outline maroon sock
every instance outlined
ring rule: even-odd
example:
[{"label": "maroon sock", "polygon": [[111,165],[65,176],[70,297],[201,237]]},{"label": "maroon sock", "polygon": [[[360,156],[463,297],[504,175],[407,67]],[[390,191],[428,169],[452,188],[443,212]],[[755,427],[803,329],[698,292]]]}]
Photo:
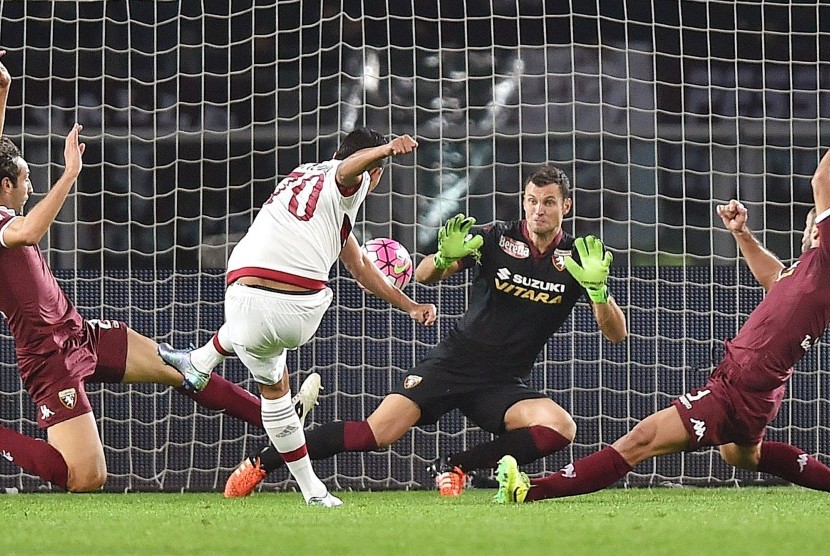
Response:
[{"label": "maroon sock", "polygon": [[775,475],[795,484],[822,491],[830,491],[830,468],[796,447],[788,444],[776,442],[764,441],[761,446],[761,454],[757,469],[759,471]]},{"label": "maroon sock", "polygon": [[569,465],[556,473],[540,479],[531,480],[533,487],[528,492],[526,501],[585,494],[606,488],[625,476],[632,468],[614,448],[609,446]]},{"label": "maroon sock", "polygon": [[44,441],[23,435],[11,429],[0,426],[0,455],[26,471],[32,473],[53,484],[65,489],[68,477],[68,470],[66,462],[58,450]]},{"label": "maroon sock", "polygon": [[543,426],[531,426],[506,432],[494,440],[477,445],[469,450],[448,456],[447,461],[452,465],[457,466],[466,471],[481,469],[495,468],[502,457],[508,454],[513,455],[519,464],[526,464],[558,451],[570,444],[569,440],[551,428]]},{"label": "maroon sock", "polygon": [[263,429],[259,398],[235,384],[228,381],[216,373],[212,373],[207,385],[203,390],[199,392],[188,390],[182,387],[176,388],[177,391],[191,398],[204,407],[214,410],[223,410],[227,414],[242,420],[261,429]]}]

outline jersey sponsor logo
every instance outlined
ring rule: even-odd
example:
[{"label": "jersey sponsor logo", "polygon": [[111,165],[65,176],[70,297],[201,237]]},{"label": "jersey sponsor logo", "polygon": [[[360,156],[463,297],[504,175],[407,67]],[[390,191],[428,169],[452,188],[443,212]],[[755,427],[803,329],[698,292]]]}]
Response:
[{"label": "jersey sponsor logo", "polygon": [[564,261],[566,257],[572,256],[572,250],[555,249],[551,260],[554,266],[557,270],[561,272],[565,269]]},{"label": "jersey sponsor logo", "polygon": [[405,389],[411,389],[419,385],[422,381],[422,377],[417,375],[409,375],[404,379],[403,385]]},{"label": "jersey sponsor logo", "polygon": [[54,416],[54,412],[50,409],[48,407],[46,404],[41,404],[39,408],[40,414],[42,420],[46,420],[52,416]]},{"label": "jersey sponsor logo", "polygon": [[692,418],[690,418],[690,421],[693,425],[693,429],[697,438],[697,442],[701,441],[706,431],[706,424],[704,420],[700,420]]},{"label": "jersey sponsor logo", "polygon": [[554,282],[550,282],[513,273],[507,268],[503,267],[497,270],[495,280],[495,287],[500,292],[531,301],[548,304],[560,304],[562,300],[562,295],[565,291],[565,284]]},{"label": "jersey sponsor logo", "polygon": [[797,461],[797,462],[799,466],[799,473],[803,473],[804,469],[808,462],[808,455],[805,453],[803,453],[798,456]]},{"label": "jersey sponsor logo", "polygon": [[789,276],[794,272],[801,261],[797,260],[789,267],[780,271],[778,275],[773,282],[777,282]]},{"label": "jersey sponsor logo", "polygon": [[68,409],[72,409],[75,407],[77,400],[77,393],[75,388],[71,388],[62,390],[57,394],[62,404]]},{"label": "jersey sponsor logo", "polygon": [[706,390],[701,390],[694,394],[688,393],[683,395],[678,398],[681,403],[687,408],[685,409],[691,409],[692,405],[692,402],[696,401],[711,393],[707,388]]},{"label": "jersey sponsor logo", "polygon": [[814,345],[818,342],[818,337],[814,340],[811,335],[807,334],[800,344],[803,350],[807,351]]},{"label": "jersey sponsor logo", "polygon": [[499,247],[507,254],[518,259],[524,259],[530,257],[530,248],[523,242],[502,235],[499,240]]}]

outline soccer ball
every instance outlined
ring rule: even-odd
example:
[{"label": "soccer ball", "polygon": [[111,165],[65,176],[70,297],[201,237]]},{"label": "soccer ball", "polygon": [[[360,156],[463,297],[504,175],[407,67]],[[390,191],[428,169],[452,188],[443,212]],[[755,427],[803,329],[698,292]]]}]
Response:
[{"label": "soccer ball", "polygon": [[376,238],[368,241],[362,246],[362,250],[383,274],[392,285],[402,289],[410,282],[413,274],[413,266],[411,257],[407,249],[396,240],[389,238]]}]

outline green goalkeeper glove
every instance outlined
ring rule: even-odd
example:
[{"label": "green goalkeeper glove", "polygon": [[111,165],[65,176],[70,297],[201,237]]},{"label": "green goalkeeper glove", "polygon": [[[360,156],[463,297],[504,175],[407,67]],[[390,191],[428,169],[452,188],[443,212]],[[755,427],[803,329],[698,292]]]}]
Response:
[{"label": "green goalkeeper glove", "polygon": [[609,297],[606,282],[613,259],[612,253],[605,251],[602,241],[590,235],[585,238],[576,238],[574,245],[580,257],[581,265],[576,262],[572,257],[565,257],[564,264],[568,271],[587,292],[591,300],[595,303],[607,303]]},{"label": "green goalkeeper glove", "polygon": [[439,230],[438,237],[438,250],[433,259],[434,266],[440,270],[446,269],[454,262],[462,258],[472,255],[478,261],[481,255],[480,250],[484,240],[480,235],[470,236],[469,231],[476,221],[474,217],[467,217],[463,214],[459,214],[449,219]]}]

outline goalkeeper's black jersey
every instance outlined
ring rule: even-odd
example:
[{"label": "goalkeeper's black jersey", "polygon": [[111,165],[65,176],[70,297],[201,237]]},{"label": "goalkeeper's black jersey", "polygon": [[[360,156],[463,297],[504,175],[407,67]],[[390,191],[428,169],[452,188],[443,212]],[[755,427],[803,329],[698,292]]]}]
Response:
[{"label": "goalkeeper's black jersey", "polygon": [[[575,237],[562,231],[545,253],[539,253],[528,239],[525,220],[509,222],[497,222],[478,231],[484,239],[479,266],[471,257],[463,260],[464,267],[475,267],[467,311],[445,339],[427,354],[427,358],[441,359],[441,366],[451,372],[482,377],[526,377],[532,369],[533,363],[551,335],[558,330],[585,291],[563,266],[563,258],[571,253]],[[574,250],[573,257],[579,262],[578,253]]]}]

